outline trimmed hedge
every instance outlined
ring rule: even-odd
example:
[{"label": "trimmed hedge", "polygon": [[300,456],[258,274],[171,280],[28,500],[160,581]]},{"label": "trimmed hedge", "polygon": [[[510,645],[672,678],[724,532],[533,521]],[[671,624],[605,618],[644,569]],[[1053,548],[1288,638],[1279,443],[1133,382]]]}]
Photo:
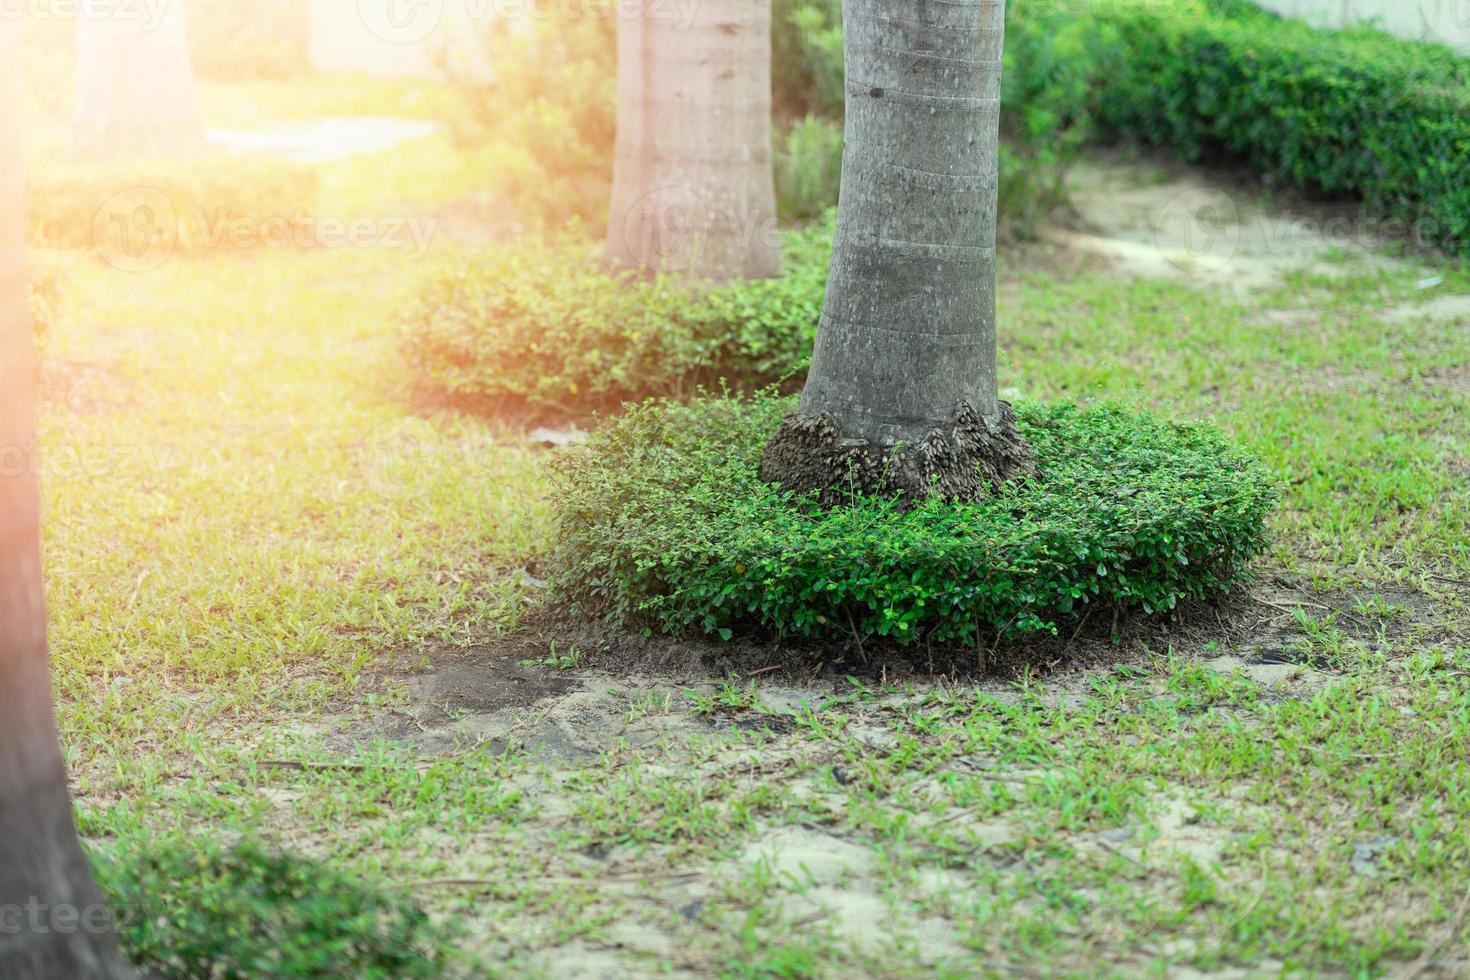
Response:
[{"label": "trimmed hedge", "polygon": [[826,224],[786,235],[781,277],[702,289],[667,276],[649,280],[635,274],[609,271],[600,265],[598,250],[584,241],[500,246],[468,255],[429,282],[405,310],[405,351],[423,397],[467,410],[551,420],[610,410],[647,397],[688,397],[701,385],[725,383],[742,390],[802,377],[810,360],[824,295],[831,231]]},{"label": "trimmed hedge", "polygon": [[1056,630],[1058,622],[1093,604],[1113,603],[1152,614],[1228,589],[1267,542],[1266,522],[1278,495],[1263,467],[1205,423],[1169,423],[1110,404],[1092,408],[1021,401],[1016,406],[1023,431],[1035,449],[1042,477],[971,506],[930,502],[904,513],[891,501],[866,497],[827,512],[807,508],[758,478],[763,445],[795,401],[764,397],[751,401],[725,398],[638,406],[558,463],[555,498],[560,534],[552,556],[554,597],[571,615],[662,632],[698,631],[729,638],[737,631],[826,640],[881,637],[907,643],[971,644],[997,630],[1013,635]]},{"label": "trimmed hedge", "polygon": [[1268,14],[1234,0],[1180,1],[1174,10],[1157,5],[1073,0],[1073,17],[1080,17],[1094,41],[1089,54],[1096,93],[1095,124],[1098,135],[1126,136],[1166,146],[1187,162],[1215,156],[1234,159],[1291,187],[1362,200],[1373,213],[1418,224],[1417,237],[1461,255],[1470,250],[1470,67],[1470,63],[1445,46],[1400,40],[1373,29],[1324,30]]}]

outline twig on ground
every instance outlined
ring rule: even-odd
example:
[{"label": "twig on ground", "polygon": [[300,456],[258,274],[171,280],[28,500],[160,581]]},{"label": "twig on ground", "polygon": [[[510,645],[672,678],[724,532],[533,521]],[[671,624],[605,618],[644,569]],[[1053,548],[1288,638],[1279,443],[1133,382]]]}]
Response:
[{"label": "twig on ground", "polygon": [[1257,597],[1256,601],[1264,605],[1270,606],[1283,612],[1293,615],[1298,612],[1300,608],[1307,607],[1333,611],[1329,606],[1314,603],[1298,602],[1296,607],[1286,606],[1272,601]]},{"label": "twig on ground", "polygon": [[1093,609],[1089,608],[1080,621],[1078,626],[1069,639],[1066,645],[1069,649],[1075,642],[1090,618]]},{"label": "twig on ground", "polygon": [[388,713],[395,716],[403,718],[413,723],[418,729],[421,732],[427,733],[428,729],[419,718],[407,712],[396,709],[388,709]]},{"label": "twig on ground", "polygon": [[[693,880],[703,876],[703,872],[674,872],[676,873],[640,875],[628,874],[598,875],[581,878],[573,878],[550,876],[535,876],[536,883],[558,885],[595,885],[604,883],[631,884],[647,880],[658,880],[666,882]],[[472,887],[488,887],[504,885],[516,879],[445,878],[395,884],[389,887],[407,890],[427,888]]]},{"label": "twig on ground", "polygon": [[364,771],[365,767],[359,764],[343,763],[310,763],[288,760],[265,760],[258,763],[258,767],[273,769],[286,769],[300,771],[350,771],[359,772]]}]

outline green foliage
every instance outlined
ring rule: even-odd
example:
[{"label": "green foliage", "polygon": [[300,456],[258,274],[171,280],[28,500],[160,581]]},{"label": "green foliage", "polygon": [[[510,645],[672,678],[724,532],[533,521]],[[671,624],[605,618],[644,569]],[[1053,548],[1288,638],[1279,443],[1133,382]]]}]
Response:
[{"label": "green foliage", "polygon": [[844,112],[844,60],[841,0],[772,0],[773,102],[778,117],[797,118],[815,114],[839,120]]},{"label": "green foliage", "polygon": [[306,0],[254,0],[246,5],[233,0],[190,0],[187,10],[187,30],[193,68],[202,77],[233,80],[287,77],[307,70],[311,23]]},{"label": "green foliage", "polygon": [[[1093,70],[1091,26],[1055,0],[1010,0],[1008,16],[1002,100],[1002,135],[999,233],[1009,239],[1033,235],[1037,225],[1066,201],[1064,179],[1086,141],[1096,88]],[[842,143],[840,125],[844,110],[844,63],[840,0],[777,0],[773,13],[775,21],[773,85],[777,116],[794,120],[778,132],[776,177],[782,217],[796,220],[837,204]],[[834,121],[823,127],[813,116]]]},{"label": "green foliage", "polygon": [[[103,256],[123,262],[137,260],[150,246],[188,253],[250,239],[256,231],[271,232],[273,226],[294,241],[289,231],[314,215],[319,183],[312,170],[268,161],[249,161],[220,156],[164,164],[152,163],[129,169],[63,163],[31,171],[28,182],[28,239],[33,246],[94,249]],[[237,226],[251,229],[244,237],[231,233]]]},{"label": "green foliage", "polygon": [[683,397],[722,379],[739,388],[752,388],[802,375],[809,361],[824,294],[831,226],[821,225],[787,235],[781,277],[710,288],[691,286],[674,277],[645,278],[634,273],[605,270],[591,246],[573,239],[556,244],[500,246],[468,255],[432,279],[406,310],[406,352],[424,394],[476,411],[559,418],[618,408],[623,402],[652,396]]},{"label": "green foliage", "polygon": [[784,221],[803,221],[819,217],[838,203],[844,136],[842,124],[810,114],[776,135],[774,160],[779,216]]},{"label": "green foliage", "polygon": [[[1228,157],[1293,187],[1361,200],[1376,214],[1418,224],[1417,235],[1459,254],[1470,252],[1470,190],[1463,178],[1470,152],[1470,63],[1440,45],[1402,41],[1368,28],[1330,31],[1275,17],[1234,2],[1181,3],[1175,5],[1074,3],[1077,28],[1089,38],[1087,67],[1096,89],[1095,123],[1099,134],[1121,135],[1167,146],[1185,160]],[[1070,61],[1076,48],[1060,53]]]},{"label": "green foliage", "polygon": [[[605,219],[616,129],[616,57],[612,17],[565,17],[549,6],[526,33],[501,28],[487,33],[488,61],[495,66],[495,80],[489,85],[468,77],[460,81],[471,112],[456,123],[458,136],[469,144],[493,147],[496,162],[486,194],[515,208],[515,219],[531,227],[558,228],[572,220],[597,229]],[[1051,0],[1015,0],[1009,29],[1002,126],[1007,145],[1002,153],[1001,233],[1009,237],[1025,236],[1064,199],[1063,178],[1086,136],[1088,116],[1078,97],[1095,91],[1085,80],[1087,32]],[[773,11],[773,76],[775,171],[779,211],[783,221],[812,219],[838,203],[845,76],[840,0],[776,0]]]},{"label": "green foliage", "polygon": [[1024,432],[1036,451],[1041,478],[964,507],[932,502],[905,513],[890,501],[867,497],[828,512],[815,512],[759,480],[759,461],[765,443],[793,401],[764,397],[756,400],[708,399],[685,406],[645,403],[599,433],[586,450],[567,455],[559,465],[556,498],[560,535],[554,558],[554,593],[573,614],[669,632],[696,630],[728,638],[737,630],[821,639],[884,637],[897,641],[972,644],[995,629],[1014,634],[1055,630],[1058,620],[1102,603],[1165,614],[1184,599],[1226,591],[1266,544],[1266,521],[1277,496],[1262,467],[1205,423],[1168,423],[1112,405],[1091,408],[1029,402],[1016,405]]},{"label": "green foliage", "polygon": [[1028,238],[1051,213],[1066,203],[1065,178],[1090,136],[1097,87],[1095,50],[1106,41],[1098,36],[1098,28],[1054,0],[1011,0],[1008,9],[1002,96],[1002,139],[999,192],[1001,235],[1011,238]]},{"label": "green foliage", "polygon": [[[492,148],[495,162],[486,194],[515,208],[514,218],[530,227],[555,229],[574,221],[598,230],[606,216],[616,132],[616,80],[615,23],[612,17],[570,17],[548,4],[526,32],[500,25],[486,33],[487,59],[496,73],[489,84],[468,74],[457,81],[470,111],[455,121],[456,135],[465,144]],[[842,128],[829,120],[841,117],[843,69],[840,28],[815,26],[810,37],[796,24],[785,26],[780,17],[774,35],[774,87],[778,118],[793,121],[777,124],[775,170],[782,217],[792,220],[811,219],[836,205]],[[815,9],[792,10],[802,24],[818,25]],[[800,119],[807,112],[827,119]]]},{"label": "green foliage", "polygon": [[118,923],[119,940],[134,963],[168,977],[205,980],[266,977],[293,978],[405,978],[438,976],[442,971],[445,936],[416,905],[404,897],[376,890],[325,864],[303,856],[272,851],[250,840],[230,846],[174,838],[148,843],[129,842],[98,855],[93,866]]},{"label": "green foliage", "polygon": [[470,111],[456,121],[456,135],[468,144],[492,147],[496,166],[487,174],[488,193],[516,208],[515,218],[532,226],[557,228],[574,218],[595,227],[604,222],[610,190],[616,125],[616,86],[615,19],[610,16],[569,16],[553,3],[538,8],[528,31],[513,30],[509,24],[498,24],[486,33],[487,59],[495,71],[490,84],[470,76],[458,80]]}]

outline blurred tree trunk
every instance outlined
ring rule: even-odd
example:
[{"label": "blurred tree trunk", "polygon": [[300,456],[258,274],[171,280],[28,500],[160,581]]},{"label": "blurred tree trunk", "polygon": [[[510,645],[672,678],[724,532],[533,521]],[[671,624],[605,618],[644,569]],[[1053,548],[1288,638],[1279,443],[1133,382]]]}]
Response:
[{"label": "blurred tree trunk", "polygon": [[1031,455],[1008,405],[997,400],[995,278],[999,103],[1004,27],[1004,0],[845,0],[846,135],[837,230],[824,310],[799,413],[785,420],[765,453],[762,478],[796,491],[818,490],[827,505],[844,500],[849,486],[867,492],[958,500],[975,499],[992,486],[1032,471]]},{"label": "blurred tree trunk", "polygon": [[117,953],[115,936],[76,833],[54,716],[48,669],[41,571],[33,398],[32,346],[25,283],[19,101],[19,23],[0,17],[0,129],[9,135],[0,162],[0,975],[10,980],[87,980],[131,977]]},{"label": "blurred tree trunk", "polygon": [[703,0],[695,5],[641,4],[638,13],[618,18],[618,100],[616,153],[606,252],[609,262],[623,267],[685,274],[692,278],[720,281],[773,276],[780,266],[771,142],[771,0]]},{"label": "blurred tree trunk", "polygon": [[74,151],[79,158],[111,162],[139,157],[189,155],[204,148],[204,133],[186,37],[183,0],[169,0],[161,5],[115,4],[88,17],[85,8],[78,19]]}]

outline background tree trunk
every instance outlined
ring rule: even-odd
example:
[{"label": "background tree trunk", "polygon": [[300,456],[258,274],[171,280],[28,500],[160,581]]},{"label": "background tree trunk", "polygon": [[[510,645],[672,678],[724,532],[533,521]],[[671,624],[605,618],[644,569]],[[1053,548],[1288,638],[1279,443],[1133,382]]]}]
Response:
[{"label": "background tree trunk", "polygon": [[618,100],[616,154],[606,250],[608,262],[625,267],[678,273],[715,281],[773,276],[779,269],[779,251],[771,144],[771,0],[702,0],[688,9],[676,4],[642,4],[638,15],[618,19]]},{"label": "background tree trunk", "polygon": [[148,4],[115,4],[105,12],[78,17],[74,150],[80,158],[112,162],[136,157],[188,155],[203,150],[206,141],[188,49],[182,0],[169,0],[157,7],[156,22],[148,20]]},{"label": "background tree trunk", "polygon": [[8,134],[0,165],[0,975],[9,980],[109,980],[131,976],[118,955],[112,927],[75,830],[49,687],[41,566],[33,407],[33,368],[24,271],[19,89],[19,23],[0,17],[0,130]]},{"label": "background tree trunk", "polygon": [[835,504],[852,484],[861,490],[970,500],[992,485],[1031,471],[1030,451],[1016,430],[1013,413],[996,396],[995,254],[1001,65],[1004,28],[1004,0],[845,0],[846,135],[837,230],[824,310],[799,414],[786,419],[766,453],[763,477],[793,490],[824,490],[824,502]]}]

